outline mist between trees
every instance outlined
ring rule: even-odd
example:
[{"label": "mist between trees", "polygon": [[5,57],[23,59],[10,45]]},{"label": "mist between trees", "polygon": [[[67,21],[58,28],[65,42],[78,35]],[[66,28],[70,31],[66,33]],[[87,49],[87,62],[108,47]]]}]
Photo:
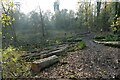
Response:
[{"label": "mist between trees", "polygon": [[[71,11],[73,10],[68,11],[67,9],[63,9],[55,12],[56,13],[53,13],[49,11],[43,12],[38,6],[38,10],[36,11],[32,11],[28,14],[25,14],[21,12],[18,10],[12,10],[13,6],[11,4],[11,11],[5,12],[5,10],[4,9],[5,14],[9,15],[12,19],[12,16],[15,20],[14,23],[11,19],[11,25],[5,25],[8,27],[3,27],[2,31],[3,41],[3,48],[10,44],[11,45],[21,46],[34,45],[41,46],[39,45],[43,44],[48,41],[59,38],[63,38],[72,36],[76,34],[76,33],[80,33],[90,31],[94,31],[98,32],[105,31],[110,32],[112,31],[116,33],[119,33],[120,30],[119,27],[114,26],[116,23],[120,15],[120,3],[118,2],[94,2],[94,4],[91,2],[78,2],[78,8],[77,12]],[[113,25],[113,27],[110,26]]]}]

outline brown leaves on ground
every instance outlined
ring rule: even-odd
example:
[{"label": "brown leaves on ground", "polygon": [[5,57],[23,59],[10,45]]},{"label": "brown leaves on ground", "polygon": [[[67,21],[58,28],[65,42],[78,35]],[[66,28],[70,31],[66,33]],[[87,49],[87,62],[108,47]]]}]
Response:
[{"label": "brown leaves on ground", "polygon": [[95,45],[91,47],[91,45],[89,44],[86,49],[73,52],[69,52],[68,51],[67,56],[63,57],[60,61],[61,62],[57,64],[40,72],[37,76],[39,77],[46,78],[91,78],[89,77],[97,78],[101,78],[99,77],[106,78],[113,78],[117,75],[120,74],[120,49],[118,48],[114,48],[101,45],[92,43],[92,45]]}]

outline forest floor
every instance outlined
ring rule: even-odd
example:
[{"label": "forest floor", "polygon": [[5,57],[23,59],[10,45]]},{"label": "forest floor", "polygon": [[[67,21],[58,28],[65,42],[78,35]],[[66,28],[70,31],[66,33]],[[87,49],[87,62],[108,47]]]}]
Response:
[{"label": "forest floor", "polygon": [[[58,63],[55,65],[42,71],[38,74],[37,73],[36,77],[47,78],[113,78],[117,75],[119,74],[120,76],[120,48],[116,48],[105,46],[101,44],[98,44],[94,43],[92,39],[93,39],[94,35],[90,34],[89,34],[82,37],[83,41],[85,41],[87,46],[85,49],[76,51],[74,52],[67,52],[67,55],[60,59],[60,63]],[[62,63],[63,62],[65,63]]]}]

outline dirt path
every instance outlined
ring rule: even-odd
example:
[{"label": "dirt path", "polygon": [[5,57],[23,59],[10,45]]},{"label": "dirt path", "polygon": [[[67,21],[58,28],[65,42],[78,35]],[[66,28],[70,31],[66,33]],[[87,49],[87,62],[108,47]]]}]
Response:
[{"label": "dirt path", "polygon": [[81,50],[73,52],[69,52],[68,51],[67,56],[65,56],[62,60],[61,58],[61,62],[63,62],[64,61],[65,63],[59,63],[55,65],[54,66],[44,70],[45,71],[40,72],[36,77],[49,78],[91,78],[89,77],[98,78],[100,77],[105,78],[113,78],[117,75],[120,74],[120,49],[116,48],[108,47],[103,45],[97,44],[92,41],[92,37],[94,36],[89,35],[85,35],[87,36],[83,37],[83,40],[86,42],[87,46],[84,50]]}]

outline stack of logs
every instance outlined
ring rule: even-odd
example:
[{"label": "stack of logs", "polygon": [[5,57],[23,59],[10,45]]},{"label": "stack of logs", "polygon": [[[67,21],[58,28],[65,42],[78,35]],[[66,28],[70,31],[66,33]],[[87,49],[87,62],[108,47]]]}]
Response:
[{"label": "stack of logs", "polygon": [[44,51],[40,53],[33,53],[21,56],[25,59],[28,60],[29,63],[31,63],[31,68],[32,72],[38,72],[42,70],[47,67],[49,67],[54,64],[58,62],[59,62],[58,56],[59,56],[65,53],[65,52],[68,48],[68,45],[63,45],[65,46],[60,46],[60,47],[53,50]]},{"label": "stack of logs", "polygon": [[[49,67],[54,64],[58,62],[59,62],[58,56],[62,55],[62,54],[66,53],[67,49],[68,51],[69,46],[66,44],[61,46],[60,46],[51,50],[47,50],[37,53],[32,53],[28,54],[27,52],[27,54],[22,56],[22,58],[26,60],[30,63],[31,63],[31,68],[32,72],[38,72],[42,70],[47,67]],[[82,41],[81,38],[76,38],[78,39],[70,39],[66,42],[72,43],[71,42],[75,43],[73,42],[77,42]]]}]

